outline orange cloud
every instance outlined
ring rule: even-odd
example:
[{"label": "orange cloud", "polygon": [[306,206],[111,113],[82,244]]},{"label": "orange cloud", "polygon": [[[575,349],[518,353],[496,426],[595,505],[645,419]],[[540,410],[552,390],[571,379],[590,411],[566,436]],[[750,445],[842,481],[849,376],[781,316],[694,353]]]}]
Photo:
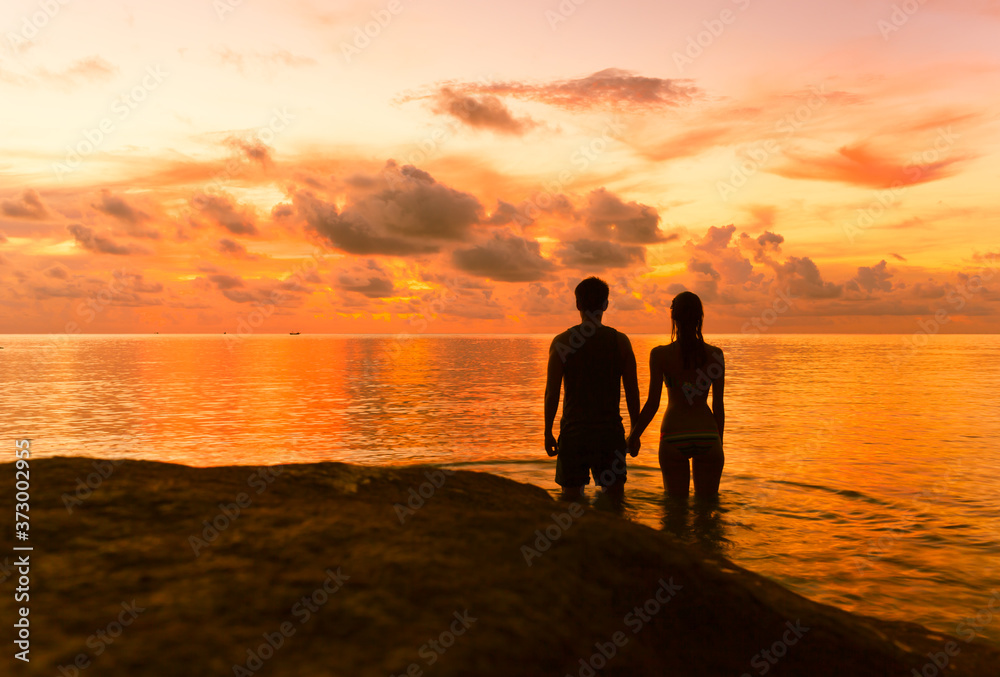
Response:
[{"label": "orange cloud", "polygon": [[204,193],[198,193],[191,199],[191,205],[200,213],[222,228],[236,235],[255,235],[259,232],[254,220],[253,211],[239,205],[228,195],[212,195]]},{"label": "orange cloud", "polygon": [[522,135],[537,125],[530,117],[518,118],[495,96],[486,96],[476,97],[458,93],[448,87],[442,87],[438,94],[435,105],[435,112],[450,115],[469,127],[485,129],[507,134]]},{"label": "orange cloud", "polygon": [[366,255],[381,254],[398,256],[439,251],[442,242],[467,240],[473,226],[483,220],[483,207],[475,196],[449,187],[438,182],[426,172],[410,165],[399,167],[389,160],[381,176],[362,181],[356,175],[350,179],[354,189],[343,209],[318,197],[312,191],[300,190],[294,191],[293,202],[297,215],[305,221],[308,229],[334,246],[348,253]]},{"label": "orange cloud", "polygon": [[967,158],[959,157],[922,162],[919,154],[906,163],[883,155],[871,149],[868,143],[860,143],[850,146],[842,146],[835,155],[809,156],[787,152],[788,162],[783,166],[770,170],[783,177],[838,182],[874,188],[884,188],[914,185],[934,181],[952,175],[955,165]]},{"label": "orange cloud", "polygon": [[44,67],[27,69],[20,73],[9,71],[0,66],[0,81],[10,84],[23,87],[31,87],[39,85],[46,85],[65,90],[74,88],[79,85],[111,80],[119,72],[118,68],[100,56],[96,55],[77,60],[64,69],[54,71]]},{"label": "orange cloud", "polygon": [[251,260],[255,260],[259,258],[255,255],[249,253],[247,249],[243,244],[228,238],[221,238],[218,242],[215,248],[221,253],[240,259]]},{"label": "orange cloud", "polygon": [[458,249],[453,252],[453,263],[459,269],[471,274],[495,280],[510,282],[527,282],[543,279],[555,268],[554,264],[542,256],[539,243],[508,232],[495,232],[491,239],[467,249]]},{"label": "orange cloud", "polygon": [[[600,108],[647,110],[685,105],[702,97],[704,93],[689,80],[639,76],[623,69],[609,68],[585,77],[538,84],[512,81],[496,83],[449,83],[446,88],[454,94],[467,96],[476,95],[506,96],[539,102],[571,110],[584,110]],[[403,101],[424,96],[404,96]]]},{"label": "orange cloud", "polygon": [[98,202],[91,205],[100,212],[113,217],[125,225],[127,235],[140,238],[159,239],[162,235],[158,230],[144,224],[151,219],[149,214],[130,204],[122,197],[113,195],[109,190],[104,189]]},{"label": "orange cloud", "polygon": [[638,246],[627,246],[612,242],[588,239],[579,239],[563,243],[558,252],[559,257],[564,266],[584,270],[602,271],[613,268],[622,268],[645,261],[645,250]]},{"label": "orange cloud", "polygon": [[389,273],[376,261],[371,258],[364,262],[352,263],[339,271],[334,282],[338,288],[346,292],[363,296],[369,298],[384,298],[392,296],[396,291],[395,285]]},{"label": "orange cloud", "polygon": [[149,254],[149,251],[136,245],[118,243],[106,236],[95,233],[93,229],[79,224],[72,224],[66,227],[73,236],[77,244],[86,249],[95,253],[119,255]]},{"label": "orange cloud", "polygon": [[0,211],[6,216],[16,218],[36,220],[44,220],[49,219],[51,215],[36,191],[32,189],[27,189],[22,194],[20,198],[15,200],[3,200],[0,204]]},{"label": "orange cloud", "polygon": [[602,187],[591,192],[588,196],[587,204],[582,214],[588,228],[596,234],[611,238],[619,242],[649,244],[668,241],[677,236],[666,236],[660,229],[658,225],[660,218],[655,208],[635,202],[626,203]]}]

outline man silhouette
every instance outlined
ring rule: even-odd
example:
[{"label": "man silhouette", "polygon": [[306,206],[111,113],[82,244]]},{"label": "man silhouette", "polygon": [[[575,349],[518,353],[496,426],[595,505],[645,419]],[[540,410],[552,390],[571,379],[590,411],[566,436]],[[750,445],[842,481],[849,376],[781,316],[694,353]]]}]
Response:
[{"label": "man silhouette", "polygon": [[[635,357],[629,339],[622,333],[602,324],[603,312],[608,308],[609,288],[606,282],[592,276],[579,283],[575,290],[577,308],[580,312],[581,323],[556,336],[550,346],[545,394],[545,447],[549,456],[557,456],[555,481],[562,487],[564,499],[580,498],[592,474],[596,485],[615,495],[622,495],[627,474],[625,460],[626,444],[620,407],[621,391],[623,386],[631,424],[638,418],[640,406]],[[566,387],[558,441],[552,432],[563,382]]]}]

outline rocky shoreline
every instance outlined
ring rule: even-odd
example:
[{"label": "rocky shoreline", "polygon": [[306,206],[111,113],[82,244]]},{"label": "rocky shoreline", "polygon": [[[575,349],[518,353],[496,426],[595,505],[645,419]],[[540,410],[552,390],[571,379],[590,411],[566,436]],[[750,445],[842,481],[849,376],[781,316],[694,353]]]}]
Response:
[{"label": "rocky shoreline", "polygon": [[[63,457],[31,460],[30,575],[31,672],[65,675],[409,675],[711,675],[994,676],[1000,663],[1000,648],[981,640],[969,641],[936,633],[916,624],[876,620],[810,601],[723,558],[699,554],[668,535],[585,506],[555,502],[544,490],[488,474],[421,467],[370,467],[338,463],[200,468],[145,461],[115,462]],[[4,566],[0,618],[10,628],[22,604],[13,600],[19,577],[12,560]],[[15,504],[13,481],[6,481],[0,494],[11,515]],[[13,520],[5,520],[5,554],[15,545]]]}]

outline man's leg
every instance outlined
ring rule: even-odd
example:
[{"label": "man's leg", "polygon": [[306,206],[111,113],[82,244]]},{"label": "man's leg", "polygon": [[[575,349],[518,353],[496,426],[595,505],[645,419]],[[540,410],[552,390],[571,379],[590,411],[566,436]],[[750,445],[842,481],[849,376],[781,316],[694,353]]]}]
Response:
[{"label": "man's leg", "polygon": [[590,481],[590,469],[587,456],[579,438],[574,440],[571,436],[560,434],[558,442],[558,451],[556,459],[556,473],[555,480],[562,488],[560,499],[572,501],[580,500],[584,495],[584,488]]},{"label": "man's leg", "polygon": [[560,500],[567,501],[578,501],[583,498],[585,485],[571,487],[563,486],[560,496]]},{"label": "man's leg", "polygon": [[627,447],[624,437],[624,431],[615,430],[612,435],[601,441],[601,449],[596,455],[598,461],[593,468],[595,483],[602,487],[605,493],[612,497],[621,498],[624,494],[624,488],[627,477],[627,468],[626,459]]}]

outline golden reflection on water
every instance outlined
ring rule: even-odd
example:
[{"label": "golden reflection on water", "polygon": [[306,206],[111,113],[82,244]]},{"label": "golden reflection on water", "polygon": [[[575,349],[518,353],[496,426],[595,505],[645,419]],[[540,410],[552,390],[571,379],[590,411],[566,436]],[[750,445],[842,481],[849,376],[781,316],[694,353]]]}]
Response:
[{"label": "golden reflection on water", "polygon": [[[1000,453],[996,444],[1000,431],[1000,336],[936,336],[919,350],[906,347],[901,336],[721,336],[708,338],[727,352],[725,467],[719,504],[676,506],[665,501],[656,456],[658,418],[645,436],[639,458],[630,461],[625,516],[710,551],[719,552],[814,599],[869,614],[916,621],[952,634],[963,619],[975,615],[1000,587]],[[548,337],[500,336],[395,338],[328,336],[81,336],[58,340],[42,336],[4,336],[0,356],[5,438],[32,436],[37,454],[143,458],[196,465],[261,464],[338,460],[360,463],[439,463],[458,468],[495,472],[553,490],[554,465],[542,445],[542,397]],[[641,390],[645,399],[649,350],[667,336],[633,336]],[[1000,642],[1000,615],[981,634]]]}]

